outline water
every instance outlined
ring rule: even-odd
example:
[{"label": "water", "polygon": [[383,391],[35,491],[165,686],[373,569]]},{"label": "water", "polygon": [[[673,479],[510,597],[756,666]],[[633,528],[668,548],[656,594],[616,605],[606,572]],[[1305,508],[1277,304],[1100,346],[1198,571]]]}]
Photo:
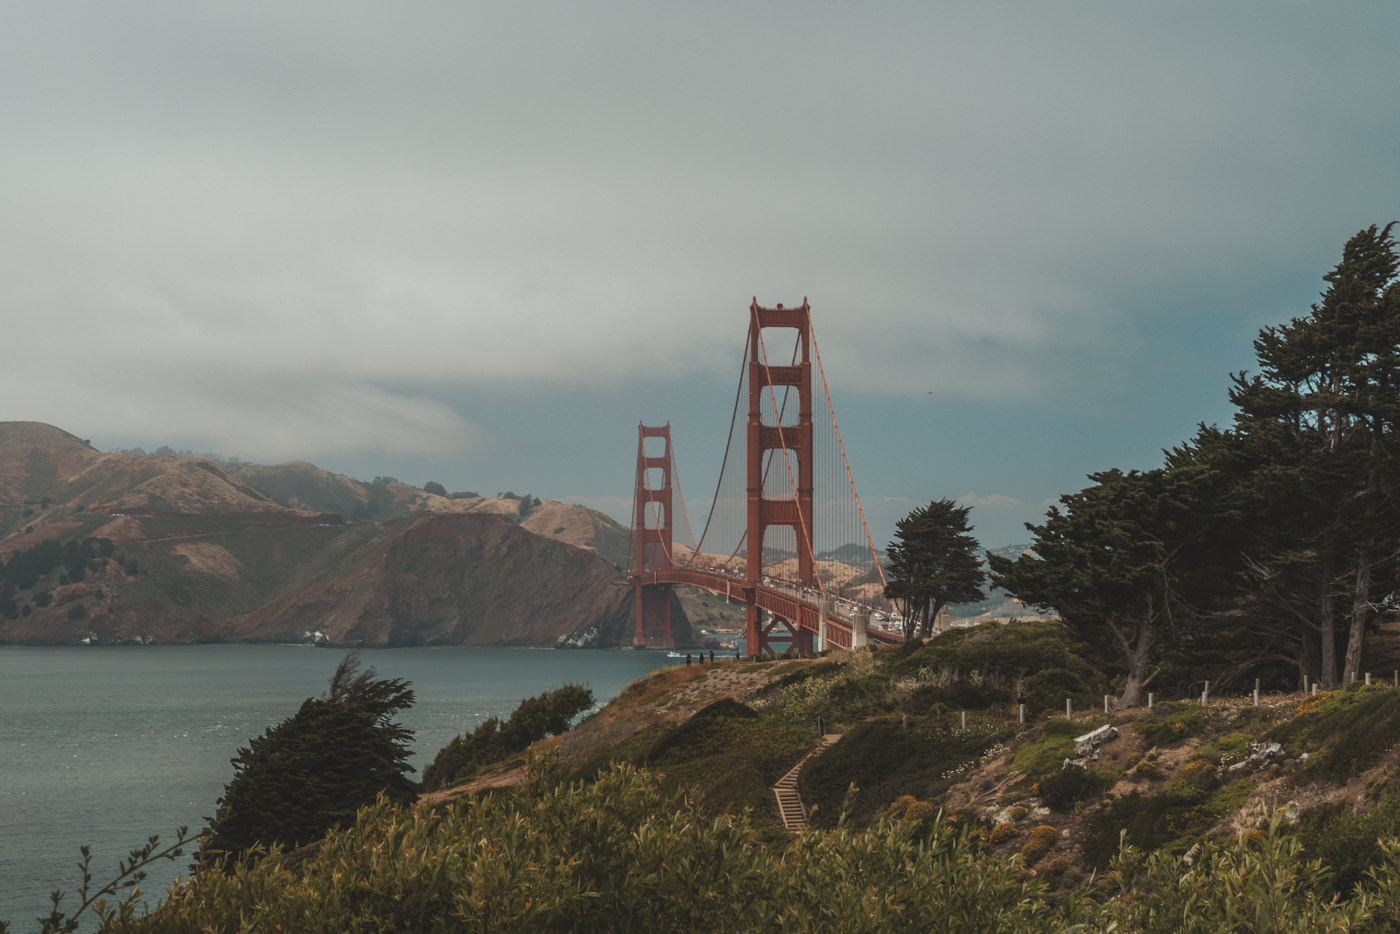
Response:
[{"label": "water", "polygon": [[[115,876],[116,863],[153,833],[172,841],[177,827],[202,828],[233,772],[230,759],[257,734],[294,713],[305,698],[322,694],[345,652],[304,647],[224,645],[60,648],[0,647],[0,920],[9,920],[16,934],[34,929],[33,919],[49,909],[48,893],[61,887],[66,909],[77,908],[79,846],[92,846],[95,883],[100,885]],[[382,677],[410,680],[418,701],[398,719],[415,733],[413,764],[420,771],[449,740],[492,716],[506,717],[522,699],[571,682],[589,686],[602,704],[635,678],[676,661],[657,651],[567,651],[497,648],[363,649],[361,658]],[[155,866],[142,890],[157,896],[189,863],[185,858]]]}]

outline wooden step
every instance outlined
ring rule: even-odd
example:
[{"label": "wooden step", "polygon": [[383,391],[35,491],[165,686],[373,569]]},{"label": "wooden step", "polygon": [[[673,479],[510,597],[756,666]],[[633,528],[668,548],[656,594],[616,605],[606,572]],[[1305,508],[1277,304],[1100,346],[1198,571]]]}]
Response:
[{"label": "wooden step", "polygon": [[840,738],[840,734],[824,734],[821,739],[819,745],[800,760],[773,787],[780,817],[786,830],[797,834],[808,825],[806,811],[797,789],[798,779],[802,768],[811,757],[826,750]]}]

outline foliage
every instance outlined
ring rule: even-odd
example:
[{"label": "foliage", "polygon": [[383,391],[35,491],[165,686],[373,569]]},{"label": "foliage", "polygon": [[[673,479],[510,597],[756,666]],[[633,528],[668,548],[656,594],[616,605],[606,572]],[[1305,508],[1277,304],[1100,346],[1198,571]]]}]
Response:
[{"label": "foliage", "polygon": [[1117,781],[1118,773],[1111,771],[1092,771],[1073,765],[1069,765],[1040,779],[1038,783],[1040,800],[1053,811],[1070,812],[1079,803],[1103,793]]},{"label": "foliage", "polygon": [[402,679],[377,679],[373,668],[360,672],[358,655],[352,652],[338,666],[325,697],[305,700],[297,714],[266,730],[233,758],[234,776],[226,787],[199,853],[199,864],[229,869],[248,857],[255,847],[297,847],[321,838],[330,829],[353,821],[356,810],[382,794],[390,801],[406,802],[415,798],[418,789],[409,777],[408,746],[413,733],[390,719],[413,703],[414,695]]},{"label": "foliage", "polygon": [[1106,674],[1094,666],[1092,649],[1076,643],[1070,630],[1060,621],[1037,621],[1006,624],[990,624],[944,633],[907,651],[889,653],[893,671],[899,678],[913,678],[918,686],[913,697],[901,707],[911,713],[929,713],[937,702],[957,709],[1003,704],[1011,711],[1019,691],[1026,698],[1031,718],[1046,710],[1062,710],[1065,698],[1072,698],[1077,706],[1087,705],[1107,682]]},{"label": "foliage", "polygon": [[56,569],[61,568],[71,581],[76,582],[83,580],[90,565],[98,558],[105,558],[113,553],[114,547],[111,539],[88,537],[63,541],[47,539],[29,548],[15,553],[7,560],[0,560],[0,591],[6,583],[18,590],[28,590]]},{"label": "foliage", "polygon": [[1065,759],[1073,758],[1075,749],[1073,738],[1082,732],[1082,725],[1063,718],[1055,718],[1043,722],[1018,750],[1013,762],[1014,768],[1032,777],[1047,775],[1062,767]]},{"label": "foliage", "polygon": [[984,719],[972,720],[964,731],[959,724],[961,719],[951,715],[944,718],[909,718],[907,729],[900,720],[881,719],[869,721],[850,730],[837,744],[808,762],[798,782],[803,800],[813,809],[812,822],[820,826],[835,826],[849,787],[853,784],[861,791],[847,806],[847,817],[858,826],[871,822],[881,809],[905,793],[924,799],[934,799],[1015,730],[1009,722],[990,722]]},{"label": "foliage", "polygon": [[1280,741],[1292,756],[1308,752],[1307,771],[1311,776],[1338,781],[1344,781],[1374,765],[1400,740],[1400,692],[1379,685],[1367,686],[1358,684],[1344,690],[1306,698],[1300,707],[1298,716],[1271,729],[1266,737]]},{"label": "foliage", "polygon": [[[104,930],[132,922],[137,916],[137,909],[146,907],[139,886],[147,878],[146,867],[161,860],[175,860],[184,854],[184,848],[198,839],[198,835],[190,835],[186,826],[177,830],[175,843],[159,849],[159,835],[152,835],[143,846],[131,850],[126,860],[119,860],[117,876],[94,891],[92,887],[91,852],[87,845],[80,847],[82,859],[78,866],[82,879],[77,894],[80,904],[71,914],[61,909],[64,893],[56,889],[51,896],[51,908],[48,915],[39,919],[41,934],[71,934],[79,928],[84,912],[91,910]],[[6,922],[0,922],[0,934],[9,930]]]},{"label": "foliage", "polygon": [[592,691],[579,685],[569,684],[522,701],[504,724],[494,717],[482,722],[471,734],[454,737],[423,771],[424,788],[436,789],[466,778],[484,766],[498,762],[525,750],[532,744],[548,736],[566,731],[577,716],[595,703]]},{"label": "foliage", "polygon": [[1060,833],[1055,827],[1048,825],[1039,825],[1032,830],[1020,852],[1027,866],[1033,865],[1059,841]]},{"label": "foliage", "polygon": [[760,821],[768,824],[772,800],[772,786],[814,745],[815,735],[810,728],[779,717],[761,714],[743,704],[726,698],[707,706],[679,725],[661,732],[660,737],[633,760],[661,773],[670,786],[686,790],[702,813],[713,815],[751,809],[758,813]]},{"label": "foliage", "polygon": [[889,544],[884,565],[887,582],[884,592],[887,598],[903,601],[905,609],[905,636],[913,636],[916,624],[919,636],[928,637],[940,611],[950,603],[965,603],[983,599],[984,570],[977,554],[978,543],[970,534],[969,507],[960,507],[952,500],[944,498],[915,509],[896,523],[895,540]]},{"label": "foliage", "polygon": [[1318,861],[1305,859],[1297,839],[1280,832],[1277,822],[1256,842],[1240,841],[1222,846],[1207,845],[1187,864],[1166,852],[1147,854],[1130,845],[1115,856],[1106,879],[1107,894],[1094,929],[1140,932],[1144,934],[1215,934],[1222,931],[1278,932],[1325,932],[1361,930],[1379,905],[1362,898],[1336,904],[1324,895],[1328,872]]},{"label": "foliage", "polygon": [[1340,263],[1324,278],[1329,287],[1308,315],[1262,330],[1254,343],[1258,373],[1233,373],[1230,399],[1236,410],[1231,431],[1203,427],[1192,441],[1170,452],[1168,466],[1218,478],[1219,497],[1202,515],[1232,513],[1234,520],[1216,524],[1218,537],[1229,546],[1219,553],[1237,576],[1234,599],[1210,634],[1214,649],[1236,673],[1252,665],[1285,663],[1327,687],[1357,678],[1366,634],[1396,602],[1400,589],[1400,502],[1395,495],[1400,476],[1392,451],[1400,429],[1400,262],[1389,227],[1362,230],[1346,243]]},{"label": "foliage", "polygon": [[891,709],[896,688],[895,678],[881,666],[874,651],[862,650],[842,654],[838,660],[812,665],[801,665],[787,677],[781,679],[753,706],[762,710],[773,710],[778,715],[800,723],[810,723],[820,716],[831,723],[856,721]]},{"label": "foliage", "polygon": [[1117,851],[1121,840],[1136,848],[1148,851],[1162,850],[1179,856],[1200,839],[1222,815],[1238,809],[1255,785],[1246,779],[1221,788],[1216,769],[1198,759],[1175,777],[1157,794],[1145,795],[1136,791],[1106,803],[1090,814],[1085,822],[1082,849],[1085,862],[1097,868],[1105,867]]},{"label": "foliage", "polygon": [[1094,485],[1074,494],[1063,495],[1042,526],[1028,526],[1034,535],[1033,551],[1014,560],[989,554],[993,583],[1033,606],[1056,609],[1065,623],[1084,639],[1108,642],[1119,650],[1128,668],[1120,704],[1133,707],[1155,673],[1149,670],[1160,654],[1159,645],[1181,636],[1194,602],[1202,600],[1209,562],[1204,555],[1210,526],[1196,509],[1198,494],[1191,474],[1162,470],[1122,472],[1116,469],[1090,475]]},{"label": "foliage", "polygon": [[1201,706],[1187,704],[1162,703],[1155,706],[1146,715],[1134,721],[1133,727],[1149,746],[1171,745],[1199,732],[1204,727],[1205,719]]},{"label": "foliage", "polygon": [[990,846],[997,846],[1019,835],[1019,831],[1013,822],[1007,821],[996,825],[987,833],[987,841]]},{"label": "foliage", "polygon": [[1391,793],[1384,796],[1376,806],[1364,812],[1356,813],[1351,802],[1340,802],[1315,808],[1303,813],[1298,822],[1297,833],[1306,857],[1319,860],[1333,872],[1318,894],[1326,896],[1334,894],[1349,898],[1363,881],[1367,872],[1382,867],[1386,853],[1380,841],[1400,827],[1400,794]]},{"label": "foliage", "polygon": [[744,814],[708,817],[647,773],[623,765],[587,782],[536,781],[519,792],[451,806],[440,813],[380,803],[362,813],[356,825],[331,833],[320,847],[294,862],[281,852],[175,893],[165,908],[129,929],[148,932],[266,930],[329,932],[462,930],[611,932],[618,931],[891,932],[941,930],[1015,933],[1048,930],[1058,912],[1037,884],[1023,876],[1018,860],[982,861],[967,833],[935,818],[923,824],[891,821],[858,831],[841,828],[771,842]]}]

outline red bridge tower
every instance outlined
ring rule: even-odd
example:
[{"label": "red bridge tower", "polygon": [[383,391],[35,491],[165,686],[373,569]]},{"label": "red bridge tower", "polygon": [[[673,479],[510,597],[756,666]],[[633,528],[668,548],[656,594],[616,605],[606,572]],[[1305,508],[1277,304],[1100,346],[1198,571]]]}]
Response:
[{"label": "red bridge tower", "polygon": [[[672,619],[673,592],[671,583],[655,583],[655,572],[673,569],[672,534],[672,456],[669,421],[664,427],[639,426],[633,543],[636,626],[633,643],[634,647],[673,648]],[[663,438],[662,453],[647,456],[647,438]]]},{"label": "red bridge tower", "polygon": [[[805,297],[802,306],[794,308],[762,308],[753,299],[749,332],[749,412],[746,449],[747,481],[746,651],[751,655],[770,652],[769,635],[782,625],[790,648],[810,653],[812,633],[799,627],[796,622],[775,617],[764,627],[754,594],[764,577],[763,554],[766,532],[770,526],[791,526],[796,543],[799,584],[815,587],[815,565],[811,541],[814,487],[810,307]],[[762,333],[765,328],[789,328],[798,330],[799,359],[791,365],[769,365]],[[783,452],[772,460],[770,469],[780,473],[779,484],[786,483],[790,469],[796,494],[782,499],[764,498],[765,463],[769,451]],[[796,424],[783,424],[776,403],[778,387],[795,387],[800,405]],[[764,424],[764,412],[770,415],[770,423]]]}]

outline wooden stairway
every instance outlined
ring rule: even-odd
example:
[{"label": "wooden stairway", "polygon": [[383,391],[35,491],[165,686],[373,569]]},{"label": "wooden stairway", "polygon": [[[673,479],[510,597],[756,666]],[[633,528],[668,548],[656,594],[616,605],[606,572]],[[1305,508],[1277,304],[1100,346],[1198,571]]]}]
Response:
[{"label": "wooden stairway", "polygon": [[811,757],[824,751],[841,738],[841,734],[829,733],[822,736],[819,745],[800,760],[773,787],[780,816],[785,829],[793,833],[798,833],[807,826],[807,814],[797,789],[798,778],[804,765]]}]

